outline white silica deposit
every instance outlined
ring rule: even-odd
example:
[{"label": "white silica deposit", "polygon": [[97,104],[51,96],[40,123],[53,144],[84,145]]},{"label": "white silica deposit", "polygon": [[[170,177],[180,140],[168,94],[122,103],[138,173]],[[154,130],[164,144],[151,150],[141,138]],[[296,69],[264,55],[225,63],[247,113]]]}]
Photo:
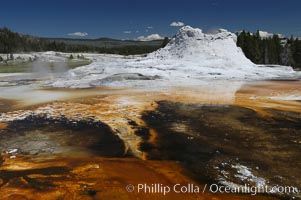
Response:
[{"label": "white silica deposit", "polygon": [[242,81],[272,79],[293,79],[300,78],[300,73],[287,66],[275,66],[257,65],[253,63],[246,57],[240,48],[236,46],[236,35],[223,29],[218,30],[215,34],[206,34],[200,29],[187,26],[181,28],[167,46],[145,56],[126,56],[95,54],[85,54],[85,56],[93,60],[92,64],[75,69],[69,71],[60,78],[47,83],[46,86],[79,88],[105,86],[122,86],[120,87],[140,86],[153,87],[171,85],[197,85],[210,80],[227,80]]}]

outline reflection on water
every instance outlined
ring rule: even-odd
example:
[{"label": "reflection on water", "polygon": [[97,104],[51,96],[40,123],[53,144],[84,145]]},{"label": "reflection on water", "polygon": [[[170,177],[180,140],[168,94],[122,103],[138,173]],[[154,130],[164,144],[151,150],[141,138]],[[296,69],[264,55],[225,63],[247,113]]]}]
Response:
[{"label": "reflection on water", "polygon": [[[0,92],[2,97],[11,97],[19,101],[23,99],[22,106],[38,104],[42,102],[60,100],[54,103],[45,104],[29,110],[1,114],[0,126],[0,145],[2,154],[8,158],[11,168],[25,156],[33,158],[41,155],[46,158],[59,157],[70,157],[93,158],[88,165],[101,167],[94,163],[94,157],[119,157],[119,161],[115,163],[115,167],[119,169],[120,161],[126,166],[125,151],[127,142],[131,141],[132,146],[127,147],[134,151],[143,151],[149,163],[158,162],[160,167],[166,161],[185,168],[181,175],[192,179],[201,184],[210,183],[216,183],[233,186],[247,184],[260,186],[287,185],[301,188],[301,162],[300,158],[301,130],[300,102],[271,98],[278,95],[283,96],[294,94],[300,95],[300,82],[293,83],[263,82],[256,84],[252,83],[242,86],[242,82],[215,81],[192,87],[167,87],[148,89],[143,88],[125,89],[96,88],[83,90],[59,89],[33,89],[27,86],[7,87]],[[110,175],[111,183],[119,179],[126,173],[119,171]],[[98,127],[99,120],[107,125]],[[132,177],[137,172],[133,170],[128,176]],[[154,178],[153,174],[144,179]],[[141,174],[147,170],[143,167]],[[43,165],[41,173],[44,176]],[[97,189],[103,190],[103,185]],[[9,105],[9,101],[2,104]],[[8,172],[9,176],[14,173]],[[27,164],[31,166],[30,160]]]}]

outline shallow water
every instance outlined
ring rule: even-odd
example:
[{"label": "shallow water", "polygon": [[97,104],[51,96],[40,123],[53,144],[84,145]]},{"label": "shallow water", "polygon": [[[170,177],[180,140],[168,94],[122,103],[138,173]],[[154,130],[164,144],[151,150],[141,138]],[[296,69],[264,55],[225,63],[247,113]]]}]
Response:
[{"label": "shallow water", "polygon": [[212,182],[217,182],[229,185],[242,185],[246,184],[255,185],[268,185],[273,186],[277,185],[301,187],[301,145],[301,113],[279,111],[271,109],[267,111],[272,113],[274,117],[264,117],[249,109],[235,106],[225,105],[205,105],[176,103],[165,101],[161,101],[156,111],[146,112],[143,118],[146,121],[150,128],[155,130],[157,134],[155,142],[149,144],[147,150],[149,159],[172,160],[180,162],[186,168],[191,172],[190,176],[197,180],[205,183]]},{"label": "shallow water", "polygon": [[69,122],[64,119],[53,121],[36,118],[28,118],[24,120],[14,121],[8,125],[6,129],[0,130],[0,150],[2,154],[6,154],[13,158],[24,155],[43,155],[50,158],[55,156],[66,157],[89,157],[93,156],[114,157],[121,157],[125,156],[125,148],[123,142],[115,135],[110,130],[110,129],[103,124],[73,121]]},{"label": "shallow water", "polygon": [[[0,177],[7,184],[0,189],[0,193],[8,195],[12,188],[19,188],[19,193],[30,195],[24,188],[34,188],[35,184],[28,181],[22,182],[22,187],[15,186],[20,180],[10,174],[36,173],[27,169],[39,169],[42,177],[62,176],[59,181],[68,181],[68,189],[59,190],[64,194],[71,189],[80,197],[84,189],[77,185],[79,180],[84,182],[89,175],[89,184],[93,185],[93,191],[99,195],[105,186],[90,177],[90,171],[96,169],[103,170],[107,168],[112,170],[95,174],[98,178],[111,184],[118,182],[118,192],[124,191],[124,185],[131,183],[133,177],[137,177],[136,170],[143,176],[135,181],[165,181],[172,183],[182,180],[199,184],[216,183],[227,185],[242,185],[246,183],[253,185],[292,185],[301,189],[301,163],[300,159],[301,127],[301,102],[274,98],[293,95],[301,95],[300,82],[268,82],[249,83],[244,85],[230,82],[215,82],[197,87],[165,88],[148,90],[144,88],[129,89],[123,88],[119,89],[101,88],[73,90],[69,89],[50,89],[24,90],[22,94],[14,90],[1,96],[10,95],[14,100],[5,99],[0,101],[6,108],[1,108],[0,141],[2,163],[0,169],[4,173]],[[56,167],[53,175],[45,174],[45,168],[63,166],[63,174],[56,175]],[[252,196],[236,195],[232,198],[226,195],[219,196],[214,194],[213,198],[224,199],[251,199]],[[258,199],[267,199],[289,198],[293,196],[270,196],[257,196]],[[156,163],[156,167],[163,171],[147,173],[152,163]],[[133,167],[127,159],[135,155],[139,161]],[[100,159],[113,157],[119,160],[109,161],[106,167]],[[46,98],[29,99],[39,93]],[[49,193],[51,187],[46,185],[42,192]],[[70,169],[76,178],[70,181]],[[116,189],[110,188],[109,194],[116,194]],[[132,168],[128,173],[119,170]],[[179,174],[170,176],[177,169]],[[56,179],[49,182],[55,185]],[[192,195],[186,198],[196,199]],[[81,166],[74,166],[74,162]]]}]

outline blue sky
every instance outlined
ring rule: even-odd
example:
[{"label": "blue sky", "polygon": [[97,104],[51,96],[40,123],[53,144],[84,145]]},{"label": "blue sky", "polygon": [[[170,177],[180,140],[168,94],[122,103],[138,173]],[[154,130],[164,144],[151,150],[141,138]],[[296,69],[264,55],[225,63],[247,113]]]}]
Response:
[{"label": "blue sky", "polygon": [[[86,0],[76,1],[56,0],[46,1],[28,0],[18,1],[2,0],[0,6],[0,26],[6,26],[15,31],[27,34],[45,37],[68,37],[89,38],[108,37],[122,39],[129,39],[152,34],[159,34],[162,36],[170,36],[174,35],[179,27],[169,26],[173,22],[182,22],[186,24],[206,30],[210,30],[220,28],[224,28],[234,32],[239,30],[246,29],[252,31],[260,30],[287,35],[301,36],[301,0],[288,0],[284,1],[272,0],[247,0],[249,1],[237,0],[156,0],[149,1],[141,0]],[[67,34],[76,32],[81,32],[83,36],[72,36]]]}]

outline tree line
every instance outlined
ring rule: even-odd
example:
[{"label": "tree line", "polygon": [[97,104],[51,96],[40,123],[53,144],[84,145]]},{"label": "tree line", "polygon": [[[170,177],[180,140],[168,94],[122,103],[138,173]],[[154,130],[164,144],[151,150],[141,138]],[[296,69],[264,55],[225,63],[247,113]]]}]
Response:
[{"label": "tree line", "polygon": [[[67,44],[60,42],[50,41],[46,39],[29,36],[10,31],[8,28],[0,28],[0,53],[10,54],[20,52],[56,51],[63,52],[90,52],[103,53],[127,55],[144,54],[152,52],[164,46],[169,42],[169,38],[164,39],[161,46],[134,46],[112,47],[110,48],[87,45],[79,45]],[[237,45],[241,47],[246,57],[256,64],[275,64],[292,66],[295,68],[301,68],[301,41],[297,38],[284,39],[275,34],[271,37],[264,38],[260,37],[259,30],[255,35],[249,32],[243,31],[238,34],[237,41]]]},{"label": "tree line", "polygon": [[152,52],[162,47],[166,42],[166,40],[163,41],[161,46],[131,46],[113,47],[109,48],[105,47],[100,47],[88,45],[82,45],[66,44],[63,42],[50,41],[46,39],[34,37],[26,35],[22,35],[18,33],[10,31],[8,28],[4,27],[5,28],[0,28],[0,53],[10,54],[20,52],[29,52],[48,51],[71,52],[91,52],[100,53],[117,54],[126,55],[143,54]]},{"label": "tree line", "polygon": [[297,38],[292,37],[288,39],[286,38],[280,38],[279,35],[275,34],[273,36],[264,38],[261,37],[258,30],[255,35],[249,32],[243,31],[238,33],[237,42],[237,46],[241,47],[241,48],[248,59],[257,64],[275,64],[292,66],[295,68],[301,68],[301,41]]}]

